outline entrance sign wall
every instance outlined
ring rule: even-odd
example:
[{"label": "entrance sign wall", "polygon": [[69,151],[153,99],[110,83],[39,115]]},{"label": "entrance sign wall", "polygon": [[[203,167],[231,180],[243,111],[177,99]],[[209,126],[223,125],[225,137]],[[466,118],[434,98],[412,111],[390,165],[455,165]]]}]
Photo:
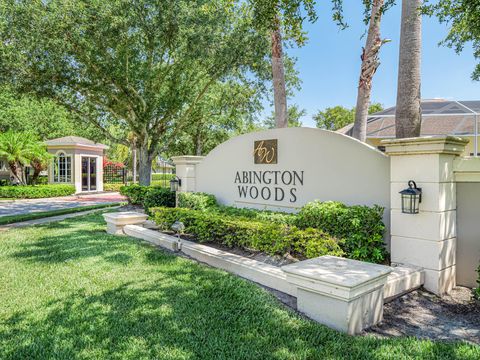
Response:
[{"label": "entrance sign wall", "polygon": [[270,130],[246,134],[233,138],[214,149],[195,167],[195,191],[211,193],[215,195],[220,203],[229,205],[294,212],[307,203],[317,199],[323,201],[331,200],[340,201],[349,205],[372,205],[377,204],[386,208],[387,218],[390,201],[390,169],[389,158],[375,149],[352,138],[333,132],[310,128],[287,128]]}]

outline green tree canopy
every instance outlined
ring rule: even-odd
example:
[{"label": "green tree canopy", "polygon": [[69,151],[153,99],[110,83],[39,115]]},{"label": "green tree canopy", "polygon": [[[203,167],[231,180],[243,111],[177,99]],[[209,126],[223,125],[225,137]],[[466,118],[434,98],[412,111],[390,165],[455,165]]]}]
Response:
[{"label": "green tree canopy", "polygon": [[[298,105],[294,104],[288,107],[288,127],[302,127],[303,125],[301,121],[302,116],[303,118],[307,113],[305,109],[301,109]],[[270,129],[275,128],[275,114],[273,113],[265,120],[263,125]]]},{"label": "green tree canopy", "polygon": [[449,24],[449,32],[446,39],[441,43],[454,49],[457,53],[461,52],[466,44],[472,44],[474,56],[479,62],[476,66],[472,75],[473,80],[480,80],[480,2],[477,0],[439,0],[438,2],[425,6],[424,10],[427,14],[437,16],[440,22]]},{"label": "green tree canopy", "polygon": [[[355,114],[355,107],[351,108],[350,109],[339,105],[340,106],[330,107],[323,110],[319,110],[313,117],[317,127],[322,129],[334,131],[338,130],[354,122]],[[369,108],[369,114],[375,113],[383,110],[383,106],[379,103],[372,103]]]},{"label": "green tree canopy", "polygon": [[16,93],[7,87],[2,87],[0,90],[0,132],[10,131],[35,133],[40,140],[45,140],[64,136],[75,135],[85,137],[97,141],[105,141],[104,136],[91,124],[79,121],[76,117],[63,107],[46,98],[38,99],[32,96],[24,95]]},{"label": "green tree canopy", "polygon": [[127,0],[0,0],[0,59],[1,65],[0,80],[14,85],[17,89],[53,99],[80,117],[93,123],[114,142],[129,145],[124,136],[120,138],[109,132],[110,124],[135,134],[139,151],[140,183],[150,183],[151,164],[154,157],[171,143],[184,128],[192,125],[190,116],[215,84],[231,80],[240,83],[260,82],[268,77],[268,37],[262,31],[254,29],[251,11],[243,1],[175,0],[164,1],[146,0],[131,1]]}]

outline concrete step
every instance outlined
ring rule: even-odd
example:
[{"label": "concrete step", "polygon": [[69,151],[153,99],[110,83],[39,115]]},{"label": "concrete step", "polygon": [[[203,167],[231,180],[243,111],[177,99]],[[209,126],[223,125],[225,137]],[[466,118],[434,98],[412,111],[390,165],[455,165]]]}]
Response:
[{"label": "concrete step", "polygon": [[424,278],[425,276],[423,268],[410,265],[401,264],[392,266],[392,272],[388,275],[384,290],[384,301],[388,302],[396,298],[412,291],[420,287],[424,284]]}]

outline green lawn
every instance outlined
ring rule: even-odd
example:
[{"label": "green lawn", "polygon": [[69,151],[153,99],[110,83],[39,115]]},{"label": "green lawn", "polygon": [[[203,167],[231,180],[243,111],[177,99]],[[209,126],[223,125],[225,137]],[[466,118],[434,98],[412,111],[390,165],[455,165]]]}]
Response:
[{"label": "green lawn", "polygon": [[283,306],[266,291],[251,283],[231,275],[155,249],[129,238],[107,235],[100,215],[96,214],[48,225],[10,230],[0,234],[0,359],[392,359],[415,358],[444,359],[480,359],[480,348],[461,343],[443,343],[404,338],[381,340],[370,337],[350,337],[303,318]]}]

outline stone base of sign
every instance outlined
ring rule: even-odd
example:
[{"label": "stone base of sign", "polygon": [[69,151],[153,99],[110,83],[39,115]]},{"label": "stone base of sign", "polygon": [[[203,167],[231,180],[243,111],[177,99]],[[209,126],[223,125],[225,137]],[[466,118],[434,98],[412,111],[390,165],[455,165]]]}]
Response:
[{"label": "stone base of sign", "polygon": [[331,256],[324,256],[284,266],[282,270],[287,274],[287,281],[297,287],[297,309],[311,318],[333,328],[351,334],[355,334],[381,321],[383,317],[383,308],[384,298],[383,291],[388,275],[392,270],[390,267]]},{"label": "stone base of sign", "polygon": [[124,233],[127,235],[144,240],[155,245],[160,246],[169,250],[177,252],[180,248],[178,238],[164,234],[160,232],[136,225],[126,225],[123,229]]},{"label": "stone base of sign", "polygon": [[145,214],[134,212],[117,212],[111,213],[102,214],[107,224],[107,233],[117,235],[124,235],[123,229],[125,225],[134,225],[143,224],[147,220],[148,216]]}]

